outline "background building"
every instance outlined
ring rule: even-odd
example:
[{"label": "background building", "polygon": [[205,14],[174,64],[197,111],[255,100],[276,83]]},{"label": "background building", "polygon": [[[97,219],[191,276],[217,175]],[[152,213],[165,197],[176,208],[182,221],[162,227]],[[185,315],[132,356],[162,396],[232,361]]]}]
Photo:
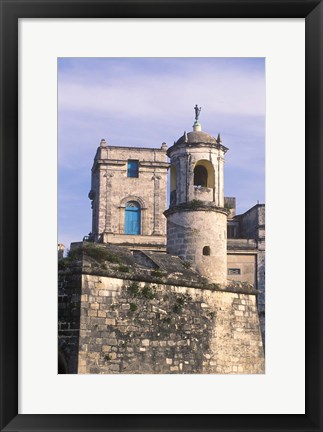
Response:
[{"label": "background building", "polygon": [[228,218],[228,237],[227,241],[228,279],[240,281],[246,281],[252,284],[258,290],[259,294],[257,298],[257,302],[263,340],[265,345],[265,204],[257,204],[243,214],[239,215],[235,215],[235,198],[226,198],[227,207],[230,208],[230,214]]}]

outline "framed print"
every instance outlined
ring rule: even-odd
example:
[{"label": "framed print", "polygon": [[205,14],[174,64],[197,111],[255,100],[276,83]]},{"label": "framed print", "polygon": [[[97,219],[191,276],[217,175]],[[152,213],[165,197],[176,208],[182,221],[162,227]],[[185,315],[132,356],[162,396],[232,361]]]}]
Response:
[{"label": "framed print", "polygon": [[[15,2],[2,0],[1,11],[1,430],[268,430],[322,430],[322,384],[321,177],[322,155],[322,2],[314,1],[201,2],[86,2],[71,1]],[[266,298],[264,294],[264,165],[266,160]],[[234,189],[238,183],[243,209],[235,213]],[[58,262],[56,245],[63,242],[69,250],[68,257],[60,245]]]},{"label": "framed print", "polygon": [[[265,75],[265,58],[143,57],[60,58],[58,60],[58,154],[59,160],[58,191],[60,220],[58,225],[60,250],[58,277],[59,281],[59,347],[63,372],[85,374],[260,374],[265,372],[264,352],[265,330],[265,205],[264,201]],[[109,138],[100,140],[92,170],[91,191],[87,191],[89,174],[81,168],[78,173],[85,178],[76,181],[77,165],[90,159],[88,142],[95,141],[98,128],[106,129],[106,115],[109,119]],[[200,98],[202,106],[192,105],[193,128],[188,130],[173,144],[181,118],[176,118],[176,112],[185,112],[192,98]],[[87,195],[91,198],[92,225],[90,234],[74,233],[74,237],[85,241],[72,243],[68,238],[76,228],[75,205],[85,205],[79,212],[79,224],[87,228],[89,221]],[[79,274],[75,267],[83,254],[87,254],[91,268],[76,290],[70,283]],[[73,132],[73,118],[91,118],[94,110],[93,139],[89,123],[85,123],[83,133],[79,122]],[[163,131],[164,143],[152,146],[159,129],[164,129],[164,112],[167,117],[167,130]],[[213,137],[208,129],[214,122],[214,118],[225,127]],[[244,177],[244,185],[239,192],[229,184]],[[70,168],[66,155],[78,152],[78,159]],[[147,110],[151,100],[159,100],[156,112]],[[221,112],[211,110],[215,99],[221,100]],[[232,314],[230,321],[233,330],[229,333],[226,327],[228,314]],[[170,91],[177,103],[174,112],[169,99]],[[63,245],[71,245],[67,258],[63,253]],[[142,128],[149,121],[150,126],[142,137]],[[125,130],[132,130],[131,135],[120,133],[120,126]],[[243,88],[245,93],[240,95],[238,105],[236,96]],[[105,104],[115,94],[114,103]],[[64,138],[80,135],[78,140]],[[241,145],[245,149],[242,162]],[[209,99],[202,89],[208,89]],[[79,327],[86,331],[74,332]],[[222,93],[222,87],[231,89]],[[101,118],[102,126],[95,123]],[[91,96],[100,93],[100,98]]]}]

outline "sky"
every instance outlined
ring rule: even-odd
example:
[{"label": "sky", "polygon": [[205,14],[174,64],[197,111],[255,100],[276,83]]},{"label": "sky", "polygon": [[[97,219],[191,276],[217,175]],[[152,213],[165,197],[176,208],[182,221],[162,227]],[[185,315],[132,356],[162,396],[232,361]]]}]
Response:
[{"label": "sky", "polygon": [[109,145],[159,148],[164,141],[169,147],[186,131],[191,131],[195,116],[194,107],[197,103],[202,109],[199,118],[203,131],[215,136],[220,132],[223,145],[230,148],[225,157],[225,196],[236,196],[237,213],[242,213],[257,203],[265,203],[265,58],[58,58],[58,242],[69,248],[71,242],[79,241],[91,231],[91,205],[88,195],[91,184],[91,170],[96,150],[103,137]]}]

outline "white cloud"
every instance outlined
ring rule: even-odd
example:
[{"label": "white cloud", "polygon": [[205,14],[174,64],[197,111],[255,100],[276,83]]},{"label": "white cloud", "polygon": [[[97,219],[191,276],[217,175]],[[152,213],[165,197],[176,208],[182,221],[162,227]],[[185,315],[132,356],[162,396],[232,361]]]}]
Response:
[{"label": "white cloud", "polygon": [[177,74],[171,73],[153,73],[137,72],[119,76],[111,75],[106,80],[102,80],[102,72],[98,80],[94,71],[83,72],[80,79],[74,79],[73,75],[63,73],[59,83],[59,109],[80,112],[103,113],[110,118],[140,118],[155,119],[167,116],[180,116],[187,115],[188,109],[193,110],[192,103],[199,103],[204,109],[208,116],[214,116],[220,113],[229,113],[233,115],[257,115],[264,114],[264,77],[258,73],[233,68],[219,69],[201,64],[201,70],[197,61],[196,68],[189,67],[183,74],[181,69]]}]

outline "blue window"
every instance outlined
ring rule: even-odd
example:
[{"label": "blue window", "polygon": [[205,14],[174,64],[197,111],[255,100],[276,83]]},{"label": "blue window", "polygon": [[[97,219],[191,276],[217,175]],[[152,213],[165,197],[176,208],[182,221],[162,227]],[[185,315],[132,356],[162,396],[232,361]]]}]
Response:
[{"label": "blue window", "polygon": [[137,202],[133,201],[129,201],[126,205],[125,212],[125,217],[124,234],[130,234],[139,235],[140,233],[141,217],[141,213],[140,206]]},{"label": "blue window", "polygon": [[138,164],[139,166],[138,160],[128,160],[128,166],[127,173],[127,177],[131,177],[134,178],[138,177]]}]

